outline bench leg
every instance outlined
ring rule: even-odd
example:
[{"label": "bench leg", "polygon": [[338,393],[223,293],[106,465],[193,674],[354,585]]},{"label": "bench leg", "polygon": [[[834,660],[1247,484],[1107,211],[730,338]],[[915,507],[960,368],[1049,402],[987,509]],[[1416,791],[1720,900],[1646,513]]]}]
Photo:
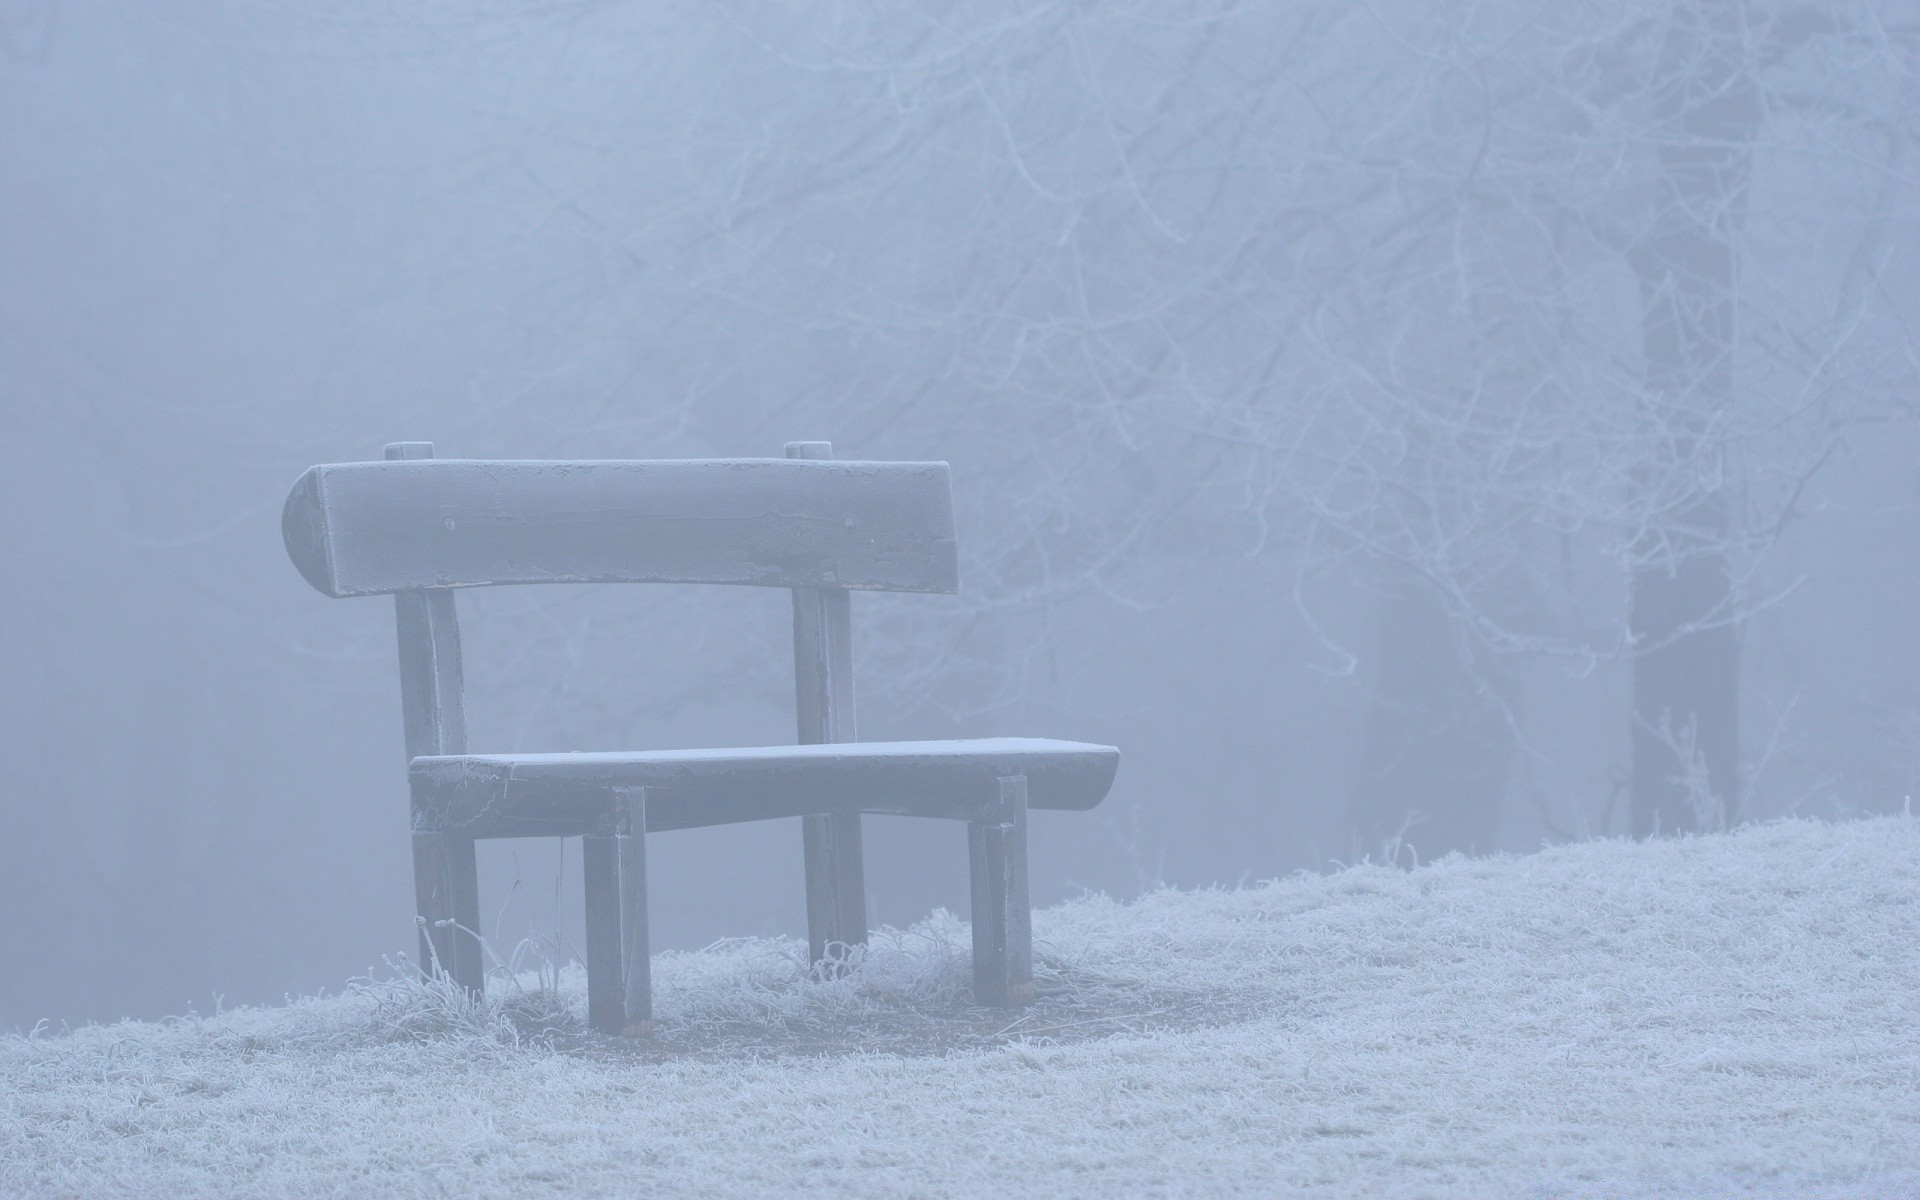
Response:
[{"label": "bench leg", "polygon": [[861,827],[859,814],[806,816],[802,819],[810,961],[817,965],[827,960],[830,944],[866,945],[867,934]]},{"label": "bench leg", "polygon": [[610,834],[585,835],[582,845],[589,1025],[602,1033],[621,1033],[625,1024],[621,943],[617,836]]},{"label": "bench leg", "polygon": [[650,952],[646,898],[645,809],[644,789],[633,789],[620,795],[622,813],[613,831],[583,838],[589,1023],[595,1031],[641,1037],[651,1034]]},{"label": "bench leg", "polygon": [[1022,776],[1000,778],[997,811],[990,820],[969,821],[974,998],[977,1004],[999,1007],[1020,1007],[1031,1003],[1035,996],[1032,968],[1031,929],[1026,838],[1027,816],[1026,778]]},{"label": "bench leg", "polygon": [[436,974],[446,974],[477,997],[483,992],[485,971],[479,934],[480,921],[474,841],[446,833],[420,832],[413,835],[417,909],[421,922],[421,962],[424,969]]},{"label": "bench leg", "polygon": [[625,1026],[623,1031],[626,1036],[651,1036],[653,1022],[646,875],[646,850],[644,820],[636,820],[634,832],[616,838],[617,854],[621,864],[621,901],[623,940],[622,958],[624,965]]}]

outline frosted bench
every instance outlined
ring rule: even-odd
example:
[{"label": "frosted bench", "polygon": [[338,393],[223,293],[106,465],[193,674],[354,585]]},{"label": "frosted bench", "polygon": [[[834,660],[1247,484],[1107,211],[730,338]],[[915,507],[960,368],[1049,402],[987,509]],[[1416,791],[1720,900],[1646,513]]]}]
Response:
[{"label": "frosted bench", "polygon": [[[652,1026],[645,866],[647,833],[773,818],[801,818],[810,958],[823,963],[867,939],[860,816],[869,812],[964,820],[968,829],[975,1002],[1016,1007],[1033,999],[1026,837],[1027,809],[1089,810],[1106,796],[1119,762],[1114,747],[1035,738],[866,743],[854,741],[849,590],[954,593],[958,579],[947,464],[832,461],[828,443],[789,443],[786,459],[627,461],[434,460],[430,443],[390,444],[384,461],[313,466],[295,483],[282,515],[286,550],[306,580],[328,597],[395,595],[422,964],[476,993],[484,988],[474,844],[480,838],[548,836],[583,838],[589,1020],[598,1031],[644,1035]],[[726,583],[792,589],[799,746],[609,753],[469,754],[454,588],[511,584],[592,582]]]}]

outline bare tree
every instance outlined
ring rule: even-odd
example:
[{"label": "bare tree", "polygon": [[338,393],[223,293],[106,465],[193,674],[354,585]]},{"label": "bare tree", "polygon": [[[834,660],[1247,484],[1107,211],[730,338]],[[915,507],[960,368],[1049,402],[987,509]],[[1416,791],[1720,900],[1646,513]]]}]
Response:
[{"label": "bare tree", "polygon": [[[1721,825],[1740,812],[1740,626],[1774,597],[1756,591],[1757,566],[1855,430],[1905,415],[1914,358],[1878,284],[1901,205],[1911,203],[1916,25],[1887,4],[1808,5],[1757,0],[1632,0],[1562,9],[1410,2],[1384,6],[1043,6],[1015,22],[959,5],[936,18],[869,9],[810,38],[740,22],[821,86],[781,118],[757,167],[781,179],[783,236],[807,227],[809,206],[872,224],[882,245],[811,281],[809,312],[892,359],[871,420],[927,444],[964,442],[963,417],[994,428],[1010,481],[992,524],[1021,536],[989,541],[977,565],[994,603],[1072,582],[1122,587],[1137,556],[1235,548],[1278,556],[1295,582],[1339,568],[1433,597],[1451,617],[1458,670],[1488,650],[1631,662],[1632,828],[1641,834]],[[1520,718],[1481,671],[1475,696],[1517,726]]]}]

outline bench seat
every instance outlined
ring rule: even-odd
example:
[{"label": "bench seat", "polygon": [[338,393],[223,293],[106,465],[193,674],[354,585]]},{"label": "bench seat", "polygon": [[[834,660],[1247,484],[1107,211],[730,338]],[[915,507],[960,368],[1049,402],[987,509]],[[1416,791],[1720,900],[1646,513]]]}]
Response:
[{"label": "bench seat", "polygon": [[1025,776],[1028,808],[1084,811],[1097,805],[1110,789],[1119,755],[1114,747],[1047,739],[998,738],[915,742],[872,742],[670,751],[420,756],[410,762],[414,830],[479,838],[586,835],[606,828],[616,790],[646,788],[646,832],[652,832],[811,814],[897,814],[968,820],[992,819],[1002,777]]}]

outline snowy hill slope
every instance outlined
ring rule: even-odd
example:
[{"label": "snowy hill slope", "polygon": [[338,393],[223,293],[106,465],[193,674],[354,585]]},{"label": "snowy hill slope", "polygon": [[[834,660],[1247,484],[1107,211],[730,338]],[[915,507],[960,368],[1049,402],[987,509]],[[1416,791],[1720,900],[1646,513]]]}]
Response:
[{"label": "snowy hill slope", "polygon": [[964,1007],[964,932],[948,918],[883,938],[855,977],[809,982],[790,943],[737,942],[659,962],[662,1038],[638,1051],[578,1032],[578,979],[565,977],[557,997],[529,989],[471,1013],[415,984],[366,984],[345,996],[185,1020],[0,1040],[0,1193],[9,1196],[838,1194],[861,1195],[1920,1195],[1920,820],[1893,817],[1831,826],[1798,821],[1680,842],[1579,844],[1518,858],[1445,861],[1408,873],[1370,866],[1234,891],[1154,894],[1128,906],[1089,898],[1037,915],[1051,997],[1023,1018]]}]

